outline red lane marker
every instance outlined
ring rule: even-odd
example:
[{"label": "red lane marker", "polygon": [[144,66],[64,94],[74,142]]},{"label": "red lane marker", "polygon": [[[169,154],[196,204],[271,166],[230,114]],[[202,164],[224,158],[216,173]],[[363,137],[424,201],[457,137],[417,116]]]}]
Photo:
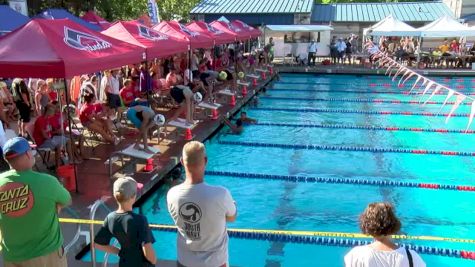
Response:
[{"label": "red lane marker", "polygon": [[377,103],[381,103],[385,100],[381,99],[374,99],[373,102]]},{"label": "red lane marker", "polygon": [[418,104],[419,102],[415,100],[410,100],[409,103],[412,104]]},{"label": "red lane marker", "polygon": [[414,131],[420,132],[424,130],[421,128],[412,128],[409,130]]},{"label": "red lane marker", "polygon": [[423,116],[435,116],[436,114],[435,113],[425,112],[421,114],[425,115]]},{"label": "red lane marker", "polygon": [[387,127],[386,130],[391,131],[396,131],[400,129],[397,127]]},{"label": "red lane marker", "polygon": [[370,83],[369,86],[371,87],[375,87],[377,85],[373,83]]},{"label": "red lane marker", "polygon": [[391,85],[387,83],[383,84],[383,87],[387,87],[385,88],[391,87]]},{"label": "red lane marker", "polygon": [[475,191],[475,186],[457,186],[457,190],[464,191]]},{"label": "red lane marker", "polygon": [[440,187],[440,185],[436,184],[421,183],[420,182],[419,187],[424,188],[439,189]]},{"label": "red lane marker", "polygon": [[398,86],[399,88],[403,88],[404,86],[404,84],[399,84]]},{"label": "red lane marker", "polygon": [[387,115],[388,114],[392,114],[392,112],[388,111],[381,111],[380,114]]},{"label": "red lane marker", "polygon": [[441,151],[441,154],[444,155],[457,155],[457,152],[453,151]]},{"label": "red lane marker", "polygon": [[456,88],[459,89],[463,89],[466,87],[463,85],[457,85]]},{"label": "red lane marker", "polygon": [[446,129],[437,129],[434,131],[442,133],[446,133],[449,131]]},{"label": "red lane marker", "polygon": [[418,154],[427,154],[427,150],[412,150],[411,153]]},{"label": "red lane marker", "polygon": [[396,104],[400,104],[401,102],[401,100],[392,100],[391,103]]},{"label": "red lane marker", "polygon": [[412,112],[403,112],[400,114],[405,115],[411,115],[414,113]]},{"label": "red lane marker", "polygon": [[456,82],[464,82],[464,80],[462,79],[457,79]]}]

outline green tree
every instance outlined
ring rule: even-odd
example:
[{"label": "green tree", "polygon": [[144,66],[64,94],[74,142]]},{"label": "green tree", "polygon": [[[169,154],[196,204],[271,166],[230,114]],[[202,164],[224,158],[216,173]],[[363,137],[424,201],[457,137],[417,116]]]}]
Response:
[{"label": "green tree", "polygon": [[159,7],[160,18],[164,20],[168,20],[175,19],[189,21],[189,14],[192,9],[201,1],[199,0],[156,0]]}]

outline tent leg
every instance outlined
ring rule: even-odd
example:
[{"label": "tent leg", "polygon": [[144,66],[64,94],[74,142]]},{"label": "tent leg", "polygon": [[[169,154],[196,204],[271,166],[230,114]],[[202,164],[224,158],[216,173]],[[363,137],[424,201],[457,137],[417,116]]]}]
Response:
[{"label": "tent leg", "polygon": [[[77,167],[75,162],[73,159],[72,163],[74,171],[75,181],[75,188],[76,186],[75,192],[78,193],[79,193],[78,181],[77,172]],[[70,99],[68,89],[66,78],[64,78],[65,97],[66,99],[66,105],[69,109],[70,102]],[[71,118],[68,117],[69,137],[71,142],[73,142],[72,125]],[[74,155],[69,155],[70,157],[74,157]],[[59,102],[61,103],[61,98]],[[61,97],[61,94],[58,96]],[[69,115],[69,111],[68,109],[68,113]]]}]

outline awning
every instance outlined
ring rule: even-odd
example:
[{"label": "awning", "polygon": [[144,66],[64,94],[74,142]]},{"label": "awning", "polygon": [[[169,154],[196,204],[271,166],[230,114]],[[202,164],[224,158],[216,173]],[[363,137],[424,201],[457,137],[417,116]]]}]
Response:
[{"label": "awning", "polygon": [[419,34],[416,29],[409,25],[397,19],[391,15],[389,15],[384,19],[368,28],[363,31],[365,35],[380,36],[418,36]]},{"label": "awning", "polygon": [[416,29],[420,34],[420,36],[425,38],[430,37],[438,38],[441,37],[470,37],[475,36],[475,30],[458,22],[458,21],[448,16],[444,16],[435,21],[420,28]]},{"label": "awning", "polygon": [[161,23],[153,27],[154,30],[164,33],[175,38],[186,40],[190,45],[192,49],[201,48],[210,48],[214,46],[214,40],[209,35],[205,35],[198,32],[191,31],[190,29],[186,28],[186,26],[176,21],[162,21]]},{"label": "awning", "polygon": [[330,26],[326,25],[269,25],[265,26],[270,30],[272,31],[289,32],[310,32],[327,31],[331,31],[334,29]]},{"label": "awning", "polygon": [[185,26],[193,31],[199,32],[207,35],[214,39],[216,45],[218,45],[230,43],[234,42],[236,40],[235,36],[227,32],[219,30],[208,24],[202,21],[194,21]]}]

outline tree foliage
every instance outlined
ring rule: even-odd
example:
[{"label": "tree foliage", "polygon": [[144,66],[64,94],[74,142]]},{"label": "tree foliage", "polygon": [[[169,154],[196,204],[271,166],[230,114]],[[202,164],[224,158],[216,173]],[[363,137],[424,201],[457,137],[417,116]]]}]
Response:
[{"label": "tree foliage", "polygon": [[[28,0],[30,15],[35,15],[44,10],[50,8],[64,8],[76,15],[80,15],[89,10],[94,10],[101,16],[110,21],[135,19],[148,12],[147,5],[147,0]],[[189,20],[189,13],[201,0],[156,0],[159,9],[160,19],[165,20],[175,19],[184,20]]]}]

